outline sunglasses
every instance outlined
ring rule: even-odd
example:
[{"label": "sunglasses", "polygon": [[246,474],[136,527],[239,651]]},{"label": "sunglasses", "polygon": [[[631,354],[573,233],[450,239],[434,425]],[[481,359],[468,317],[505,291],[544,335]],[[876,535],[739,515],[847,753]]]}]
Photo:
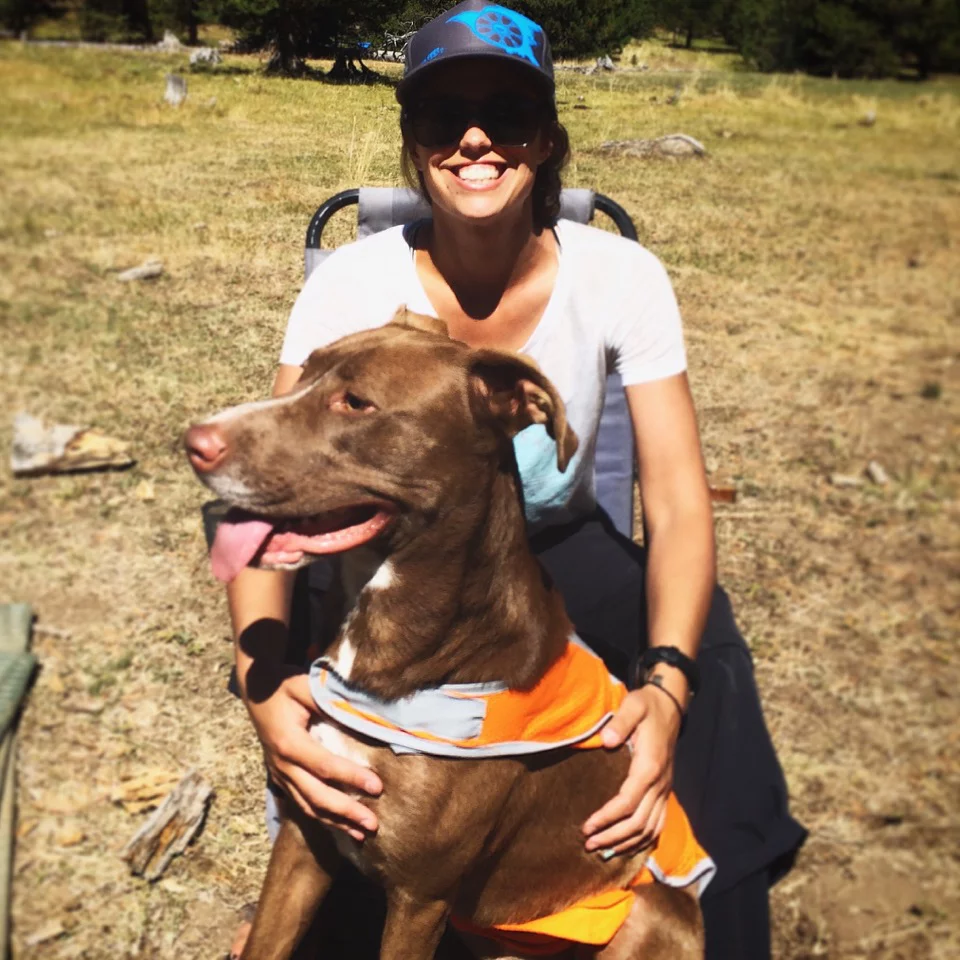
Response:
[{"label": "sunglasses", "polygon": [[520,96],[502,94],[478,102],[456,97],[435,97],[419,101],[407,111],[406,118],[415,141],[422,146],[430,148],[444,146],[458,142],[465,131],[475,126],[483,130],[492,142],[506,146],[525,146],[533,140],[541,128],[547,112],[542,102]]}]

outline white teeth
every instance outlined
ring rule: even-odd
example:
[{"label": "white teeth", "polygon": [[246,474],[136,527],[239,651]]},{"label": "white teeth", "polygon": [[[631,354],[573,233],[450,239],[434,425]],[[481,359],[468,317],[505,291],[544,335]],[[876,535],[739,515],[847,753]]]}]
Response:
[{"label": "white teeth", "polygon": [[498,178],[500,173],[497,167],[489,164],[475,164],[462,167],[458,170],[458,175],[460,179],[471,181],[478,181],[493,180]]}]

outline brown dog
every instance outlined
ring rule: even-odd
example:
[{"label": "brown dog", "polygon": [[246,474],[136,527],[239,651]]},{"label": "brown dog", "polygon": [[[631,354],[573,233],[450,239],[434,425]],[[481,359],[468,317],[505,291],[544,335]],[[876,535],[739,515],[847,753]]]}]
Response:
[{"label": "brown dog", "polygon": [[[322,553],[340,553],[350,611],[329,652],[329,674],[385,704],[448,684],[501,684],[513,692],[533,689],[564,653],[572,631],[561,600],[528,548],[511,437],[532,423],[543,423],[556,441],[558,465],[563,470],[578,445],[555,389],[532,362],[514,354],[471,348],[447,338],[443,323],[403,312],[385,327],[346,338],[310,356],[297,389],[286,397],[233,408],[190,430],[185,441],[192,464],[207,486],[249,515],[219,532],[212,556],[216,573],[227,579],[249,562],[290,569]],[[342,855],[385,886],[389,907],[380,956],[389,960],[429,960],[452,913],[479,929],[541,918],[600,891],[627,888],[644,866],[648,851],[607,860],[585,851],[579,824],[617,792],[628,772],[628,750],[557,748],[528,758],[449,759],[418,753],[397,753],[378,741],[326,719],[312,731],[330,749],[375,769],[385,786],[380,798],[363,798],[381,825],[362,845],[303,816],[291,803],[274,848],[244,959],[288,958],[330,886]],[[635,887],[628,918],[609,944],[575,953],[604,960],[683,959],[703,956],[701,921],[696,897],[688,890],[655,883]],[[514,952],[475,934],[466,936],[479,957],[512,957]]]}]

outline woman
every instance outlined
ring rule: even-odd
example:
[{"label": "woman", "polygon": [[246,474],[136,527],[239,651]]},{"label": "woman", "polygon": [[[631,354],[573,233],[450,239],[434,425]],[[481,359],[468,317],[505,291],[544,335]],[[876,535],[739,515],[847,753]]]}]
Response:
[{"label": "woman", "polygon": [[[386,323],[399,305],[445,318],[452,336],[473,345],[520,350],[534,357],[561,392],[582,447],[565,474],[556,472],[550,441],[533,427],[516,441],[532,545],[559,585],[578,631],[622,675],[643,649],[640,686],[631,692],[603,735],[609,747],[630,739],[635,750],[630,773],[619,794],[583,824],[585,846],[603,856],[616,855],[656,837],[672,785],[720,871],[703,901],[710,957],[768,957],[767,889],[777,869],[802,843],[804,832],[787,814],[785,786],[759,711],[750,659],[715,577],[712,517],[676,304],[666,273],[653,255],[630,241],[558,219],[560,170],[568,155],[567,136],[557,119],[548,39],[535,23],[508,9],[468,0],[426,25],[410,41],[398,97],[402,107],[403,161],[432,206],[432,219],[382,233],[338,250],[309,278],[291,316],[273,393],[290,391],[310,351],[354,331]],[[291,576],[248,568],[229,586],[237,648],[237,677],[275,784],[307,812],[359,839],[377,827],[373,813],[338,789],[345,784],[374,795],[382,788],[375,774],[327,752],[306,733],[316,709],[303,674],[278,662],[290,617]],[[647,537],[645,553],[618,536],[597,510],[593,493],[593,453],[608,364],[623,378],[635,434]]]}]

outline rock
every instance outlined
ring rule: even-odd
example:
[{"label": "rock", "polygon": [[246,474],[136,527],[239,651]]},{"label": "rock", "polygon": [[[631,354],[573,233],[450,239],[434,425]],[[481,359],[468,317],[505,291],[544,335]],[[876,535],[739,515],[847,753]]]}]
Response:
[{"label": "rock", "polygon": [[156,501],[156,495],[154,485],[150,480],[144,479],[137,486],[134,491],[135,496],[140,502],[149,503]]},{"label": "rock", "polygon": [[157,45],[157,49],[162,52],[177,53],[181,51],[183,46],[176,35],[171,30],[164,30],[163,39]]},{"label": "rock", "polygon": [[177,74],[166,74],[166,85],[164,97],[164,101],[174,107],[179,107],[186,98],[187,94],[187,84],[185,78]]},{"label": "rock", "polygon": [[832,486],[839,488],[853,488],[863,486],[863,479],[857,476],[835,473],[830,475],[829,481]]},{"label": "rock", "polygon": [[597,57],[596,64],[597,69],[600,69],[608,71],[613,71],[617,68],[609,55],[603,55],[605,56]]},{"label": "rock", "polygon": [[131,466],[136,462],[129,454],[127,444],[92,428],[60,424],[48,425],[40,419],[21,411],[14,419],[14,435],[11,459],[11,465],[14,476],[31,476],[108,468],[122,468]]},{"label": "rock", "polygon": [[868,110],[858,121],[858,125],[865,127],[871,127],[875,125],[877,118],[877,114],[875,110]]},{"label": "rock", "polygon": [[685,134],[677,133],[651,139],[628,140],[622,141],[607,141],[601,144],[601,149],[609,153],[614,153],[630,157],[645,157],[656,156],[673,158],[702,157],[707,155],[706,149],[700,142]]},{"label": "rock", "polygon": [[869,462],[865,471],[869,479],[876,485],[883,486],[889,483],[889,476],[881,464],[875,460]]},{"label": "rock", "polygon": [[117,275],[117,280],[121,282],[130,282],[138,280],[154,279],[163,273],[163,266],[162,262],[156,259],[148,259],[138,266],[129,269],[122,272]]},{"label": "rock", "polygon": [[64,935],[66,931],[60,920],[56,919],[47,922],[40,927],[33,933],[27,936],[24,941],[26,947],[31,948],[58,938]]},{"label": "rock", "polygon": [[59,847],[71,847],[76,846],[83,842],[86,838],[86,834],[80,828],[74,827],[69,827],[59,832],[55,837],[55,841]]},{"label": "rock", "polygon": [[195,49],[190,55],[189,62],[190,68],[194,70],[213,69],[222,63],[222,57],[220,51],[217,49],[206,47]]}]

